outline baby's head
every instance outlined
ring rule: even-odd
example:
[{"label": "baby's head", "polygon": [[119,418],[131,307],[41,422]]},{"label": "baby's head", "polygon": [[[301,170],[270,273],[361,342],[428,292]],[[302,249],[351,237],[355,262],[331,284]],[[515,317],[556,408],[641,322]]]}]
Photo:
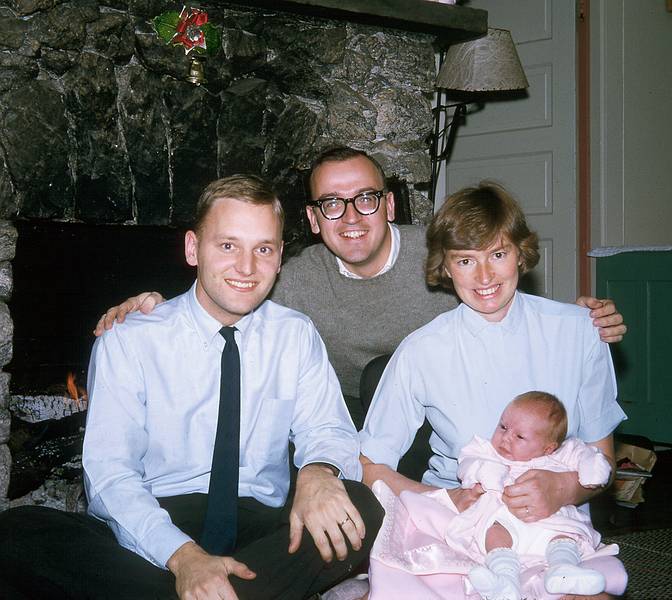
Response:
[{"label": "baby's head", "polygon": [[497,452],[507,460],[524,461],[550,454],[555,451],[564,440],[567,433],[567,413],[562,403],[554,395],[544,392],[532,391],[520,395],[508,404],[501,416],[491,442]]}]

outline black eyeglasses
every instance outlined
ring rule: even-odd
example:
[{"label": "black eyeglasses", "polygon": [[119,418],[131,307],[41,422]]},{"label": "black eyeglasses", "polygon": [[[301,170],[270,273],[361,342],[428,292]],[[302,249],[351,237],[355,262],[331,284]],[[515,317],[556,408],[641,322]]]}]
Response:
[{"label": "black eyeglasses", "polygon": [[363,192],[351,198],[330,197],[306,201],[309,206],[318,206],[321,212],[326,219],[333,220],[339,219],[345,214],[348,203],[352,203],[356,211],[363,216],[367,216],[375,213],[380,208],[380,201],[385,193],[384,190],[370,191]]}]

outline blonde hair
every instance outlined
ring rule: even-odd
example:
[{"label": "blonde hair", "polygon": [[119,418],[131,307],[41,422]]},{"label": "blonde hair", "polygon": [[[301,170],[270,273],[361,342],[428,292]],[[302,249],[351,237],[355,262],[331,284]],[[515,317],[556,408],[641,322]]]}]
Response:
[{"label": "blonde hair", "polygon": [[509,193],[503,187],[491,182],[481,182],[478,186],[465,188],[449,196],[434,217],[427,230],[428,257],[426,263],[426,277],[428,285],[452,289],[452,283],[444,267],[446,255],[450,250],[483,250],[505,237],[518,248],[520,255],[520,273],[523,274],[535,267],[539,260],[538,236],[528,228],[522,209]]},{"label": "blonde hair", "polygon": [[566,410],[562,402],[554,395],[546,392],[538,391],[529,391],[515,397],[511,404],[527,404],[534,407],[534,409],[539,411],[548,424],[548,437],[560,446],[567,436],[568,423],[568,419]]},{"label": "blonde hair", "polygon": [[193,229],[198,235],[210,210],[215,202],[220,199],[229,198],[257,205],[270,205],[278,218],[281,232],[284,225],[284,211],[275,191],[270,184],[260,177],[249,174],[236,174],[212,182],[204,189],[197,203]]}]

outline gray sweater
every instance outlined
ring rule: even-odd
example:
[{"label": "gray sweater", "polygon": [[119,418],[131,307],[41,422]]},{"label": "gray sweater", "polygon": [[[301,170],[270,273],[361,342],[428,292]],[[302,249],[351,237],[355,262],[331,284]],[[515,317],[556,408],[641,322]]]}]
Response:
[{"label": "gray sweater", "polygon": [[348,278],[340,274],[334,255],[321,243],[308,247],[284,265],[271,297],[272,300],[307,314],[313,321],[326,345],[330,360],[339,378],[343,393],[355,397],[359,395],[359,379],[364,366],[376,356],[392,353],[403,338],[441,313],[457,306],[456,298],[443,290],[431,290],[425,285],[424,264],[426,256],[425,229],[418,226],[400,226],[400,252],[392,270],[374,278],[361,280]]}]

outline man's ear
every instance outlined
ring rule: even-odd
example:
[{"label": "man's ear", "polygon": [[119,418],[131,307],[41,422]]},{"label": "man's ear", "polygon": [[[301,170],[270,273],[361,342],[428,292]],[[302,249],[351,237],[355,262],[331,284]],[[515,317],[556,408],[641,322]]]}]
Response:
[{"label": "man's ear", "polygon": [[306,205],[306,214],[309,221],[312,233],[316,235],[320,233],[320,229],[317,217],[312,207]]},{"label": "man's ear", "polygon": [[185,254],[186,262],[191,266],[198,266],[198,261],[197,259],[198,241],[197,235],[194,231],[190,230],[185,233]]},{"label": "man's ear", "polygon": [[[284,240],[282,240],[280,246],[280,255],[282,258],[282,256],[284,249]],[[281,260],[277,270],[275,274],[279,274],[281,270],[282,264],[282,260]]]},{"label": "man's ear", "polygon": [[395,217],[395,201],[393,192],[388,192],[385,197],[385,201],[387,213],[387,218],[388,222],[393,222]]}]

